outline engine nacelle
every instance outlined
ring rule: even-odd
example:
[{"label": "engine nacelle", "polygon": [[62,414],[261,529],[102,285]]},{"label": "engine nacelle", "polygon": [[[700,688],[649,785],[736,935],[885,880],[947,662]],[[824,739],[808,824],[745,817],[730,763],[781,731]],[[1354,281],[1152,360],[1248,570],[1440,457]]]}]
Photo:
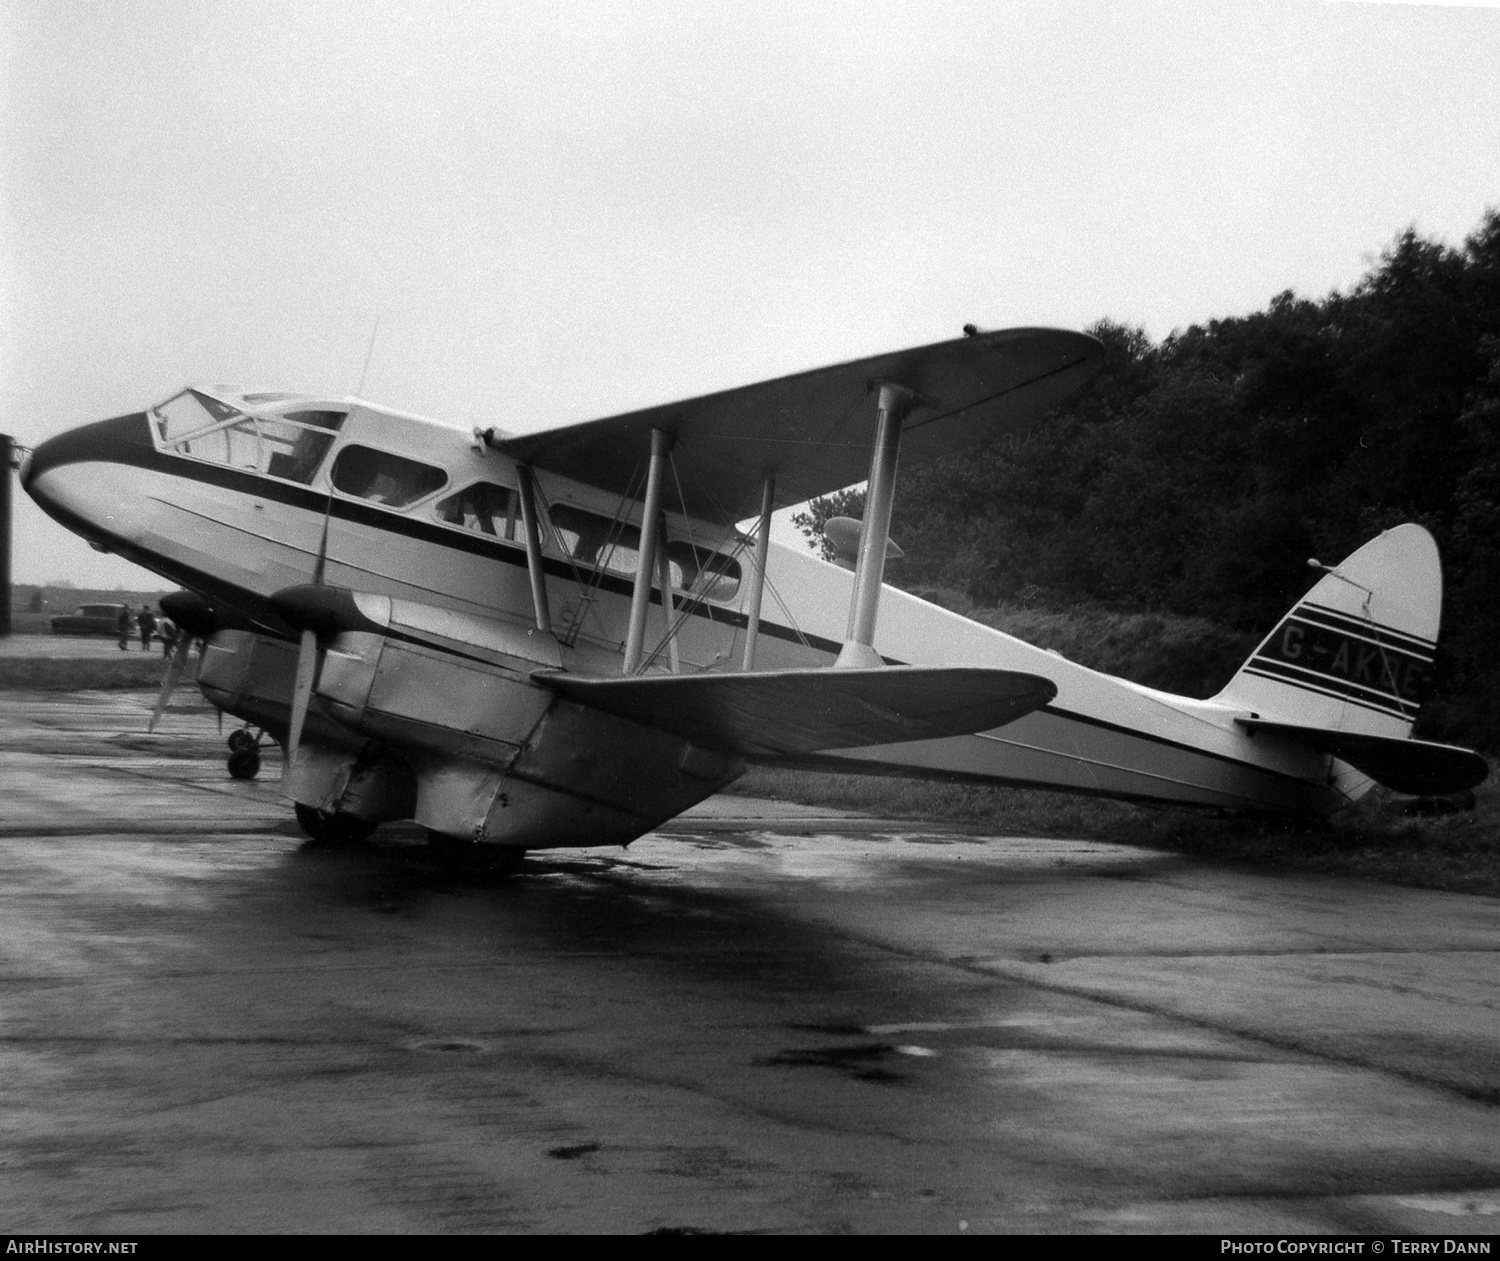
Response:
[{"label": "engine nacelle", "polygon": [[[301,803],[375,819],[406,817],[447,836],[528,848],[626,843],[737,778],[744,766],[738,759],[694,746],[684,739],[566,701],[533,676],[562,669],[561,648],[549,634],[418,603],[327,588],[299,588],[276,599],[291,620],[319,633],[318,671],[296,764],[283,778],[283,792]],[[219,632],[210,640],[199,682],[212,702],[277,731],[286,730],[296,672],[296,644],[241,632]],[[403,756],[395,763],[384,750],[400,747]]]}]

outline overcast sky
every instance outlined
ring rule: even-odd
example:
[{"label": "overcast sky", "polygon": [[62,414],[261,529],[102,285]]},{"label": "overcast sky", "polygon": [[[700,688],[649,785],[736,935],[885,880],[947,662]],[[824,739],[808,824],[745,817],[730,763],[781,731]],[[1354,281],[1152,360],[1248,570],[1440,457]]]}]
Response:
[{"label": "overcast sky", "polygon": [[[963,324],[1085,326],[1104,316],[1143,325],[1154,338],[1194,322],[1255,310],[1284,288],[1315,296],[1350,285],[1403,227],[1458,243],[1500,199],[1500,8],[1342,3],[878,3],[550,4],[171,0],[131,3],[1,0],[0,426],[28,445],[70,426],[155,403],[191,380],[351,393],[379,320],[364,395],[403,410],[518,429],[579,420],[957,334]],[[90,551],[17,496],[15,580],[159,587],[153,575]]]}]

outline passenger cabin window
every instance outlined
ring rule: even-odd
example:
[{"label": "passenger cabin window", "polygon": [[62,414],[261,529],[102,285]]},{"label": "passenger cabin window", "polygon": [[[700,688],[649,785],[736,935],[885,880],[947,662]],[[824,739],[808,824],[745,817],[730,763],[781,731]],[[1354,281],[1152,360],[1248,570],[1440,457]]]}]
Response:
[{"label": "passenger cabin window", "polygon": [[586,567],[599,567],[617,574],[632,575],[637,571],[639,559],[639,530],[633,526],[564,504],[552,506],[549,514],[556,545],[565,554]]},{"label": "passenger cabin window", "polygon": [[518,495],[513,489],[488,482],[477,482],[437,502],[434,510],[438,518],[445,522],[497,538],[515,541],[521,537]]},{"label": "passenger cabin window", "polygon": [[243,412],[228,401],[190,389],[153,410],[152,415],[163,448],[182,455],[306,484],[310,483],[332,445],[346,414],[340,411],[310,409],[277,415]]},{"label": "passenger cabin window", "polygon": [[[549,512],[556,547],[582,565],[632,577],[640,565],[640,529],[569,505],[554,505]],[[720,602],[732,600],[741,586],[741,567],[733,558],[711,550],[699,548],[681,539],[669,539],[667,546],[670,576],[674,588],[688,595]]]},{"label": "passenger cabin window", "polygon": [[674,540],[668,543],[668,554],[672,567],[673,582],[691,595],[700,596],[718,602],[731,601],[739,591],[742,573],[739,563],[731,557],[716,552],[694,547],[686,542]]},{"label": "passenger cabin window", "polygon": [[334,487],[343,493],[393,507],[405,507],[440,489],[446,484],[447,474],[443,469],[373,448],[351,444],[341,451],[333,464],[331,476]]}]

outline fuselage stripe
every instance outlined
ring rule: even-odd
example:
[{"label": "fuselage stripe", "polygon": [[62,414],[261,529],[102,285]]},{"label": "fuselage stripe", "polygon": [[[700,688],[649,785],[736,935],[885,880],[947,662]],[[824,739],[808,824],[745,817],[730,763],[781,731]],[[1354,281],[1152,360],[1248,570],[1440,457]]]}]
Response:
[{"label": "fuselage stripe", "polygon": [[1265,654],[1257,654],[1248,664],[1279,673],[1289,680],[1304,681],[1328,688],[1353,698],[1367,699],[1374,703],[1410,708],[1414,711],[1420,708],[1421,700],[1402,696],[1390,686],[1378,687],[1362,684],[1322,668],[1297,665]]},{"label": "fuselage stripe", "polygon": [[1276,672],[1291,681],[1304,682],[1336,691],[1353,699],[1364,699],[1372,703],[1415,710],[1420,708],[1420,701],[1403,697],[1389,689],[1372,687],[1314,668],[1304,667],[1273,658],[1258,655],[1248,664],[1264,670]]},{"label": "fuselage stripe", "polygon": [[[1305,678],[1277,671],[1279,663],[1258,661],[1245,667],[1245,672],[1323,695],[1350,702],[1375,711],[1410,722],[1414,720],[1419,710],[1418,706],[1401,703],[1400,709],[1389,703],[1384,704],[1344,690]],[[1322,681],[1325,676],[1316,676]]]}]

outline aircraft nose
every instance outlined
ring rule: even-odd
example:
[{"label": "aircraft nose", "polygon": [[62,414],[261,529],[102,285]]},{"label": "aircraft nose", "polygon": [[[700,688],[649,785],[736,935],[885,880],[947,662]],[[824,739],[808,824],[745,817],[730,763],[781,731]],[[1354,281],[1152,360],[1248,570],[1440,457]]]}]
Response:
[{"label": "aircraft nose", "polygon": [[145,413],[135,413],[80,426],[47,439],[34,448],[22,471],[22,486],[30,494],[47,472],[69,464],[95,462],[118,462],[130,452],[153,448],[148,419]]},{"label": "aircraft nose", "polygon": [[154,450],[147,414],[135,413],[77,427],[47,439],[34,448],[21,469],[20,484],[45,512],[68,528],[96,541],[101,531],[110,532],[113,514],[109,510],[108,473],[122,464],[141,464]]}]

